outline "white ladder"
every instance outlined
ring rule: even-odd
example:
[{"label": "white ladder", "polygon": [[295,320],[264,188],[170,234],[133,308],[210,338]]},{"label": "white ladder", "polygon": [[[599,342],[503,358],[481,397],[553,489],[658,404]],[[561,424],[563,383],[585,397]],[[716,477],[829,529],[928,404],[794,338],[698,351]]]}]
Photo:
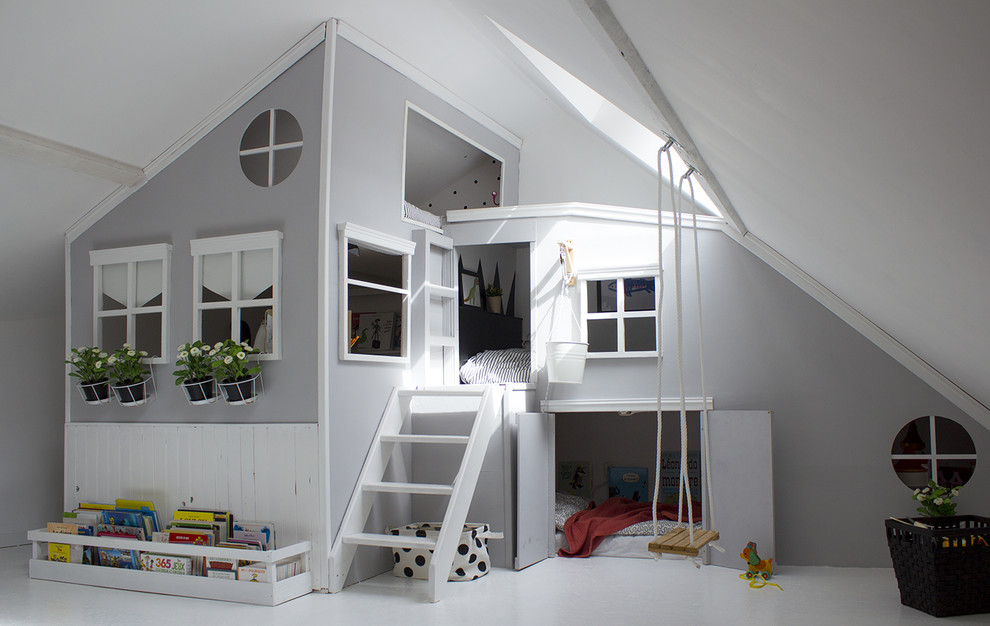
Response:
[{"label": "white ladder", "polygon": [[[463,387],[452,386],[428,389],[393,389],[332,547],[329,560],[330,590],[334,594],[342,589],[358,545],[433,550],[428,572],[429,597],[431,602],[439,601],[443,582],[447,581],[490,439],[497,427],[501,390],[499,386]],[[438,537],[434,539],[363,532],[378,493],[387,494],[425,494],[450,496]],[[383,482],[385,471],[396,444],[424,444],[464,445],[465,451],[452,484],[436,484]],[[410,434],[401,432],[414,413],[431,414],[448,413],[470,415],[474,422],[469,435]]]}]

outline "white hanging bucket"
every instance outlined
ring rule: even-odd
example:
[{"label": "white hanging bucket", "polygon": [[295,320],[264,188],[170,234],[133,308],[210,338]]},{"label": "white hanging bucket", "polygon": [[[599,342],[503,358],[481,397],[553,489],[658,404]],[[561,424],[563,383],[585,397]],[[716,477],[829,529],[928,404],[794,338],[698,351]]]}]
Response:
[{"label": "white hanging bucket", "polygon": [[546,365],[548,379],[549,383],[565,383],[580,384],[583,380],[584,369],[587,356],[588,344],[584,342],[562,341],[548,341]]}]

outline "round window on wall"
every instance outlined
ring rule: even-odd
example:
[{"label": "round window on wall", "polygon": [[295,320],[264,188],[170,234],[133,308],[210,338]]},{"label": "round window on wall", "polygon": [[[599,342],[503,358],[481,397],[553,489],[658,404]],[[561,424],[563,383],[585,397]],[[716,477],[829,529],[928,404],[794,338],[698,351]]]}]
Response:
[{"label": "round window on wall", "polygon": [[899,479],[911,489],[922,488],[933,478],[940,486],[957,487],[966,484],[974,473],[977,459],[974,442],[963,426],[953,420],[938,416],[926,416],[914,419],[900,430],[894,439],[891,451],[892,466]]},{"label": "round window on wall", "polygon": [[264,187],[272,187],[287,179],[296,166],[302,153],[303,139],[300,125],[292,114],[282,109],[270,109],[257,116],[249,125],[243,134],[239,153],[242,170],[245,176],[256,185]]}]

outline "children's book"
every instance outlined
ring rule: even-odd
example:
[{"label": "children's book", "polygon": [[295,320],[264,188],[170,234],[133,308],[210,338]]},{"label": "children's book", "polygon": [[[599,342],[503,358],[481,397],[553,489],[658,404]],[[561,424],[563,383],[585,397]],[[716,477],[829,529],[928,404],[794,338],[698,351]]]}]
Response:
[{"label": "children's book", "polygon": [[608,468],[609,488],[609,497],[621,497],[636,501],[645,501],[650,498],[648,491],[648,469],[641,467],[618,467],[614,466]]},{"label": "children's book", "polygon": [[[680,483],[680,452],[661,452],[660,488],[660,502],[667,504],[673,504],[676,508]],[[693,501],[700,504],[702,500],[701,485],[701,465],[700,452],[688,450],[687,455],[687,464],[688,483]]]},{"label": "children's book", "polygon": [[269,569],[265,563],[254,563],[249,565],[239,567],[237,571],[237,580],[242,581],[265,582],[272,582]]},{"label": "children's book", "polygon": [[169,534],[169,543],[181,543],[205,546],[213,546],[213,533],[200,531],[192,529],[171,529],[167,531]]},{"label": "children's book", "polygon": [[102,523],[112,525],[133,527],[145,530],[146,536],[153,532],[151,528],[146,526],[145,516],[140,512],[112,510],[104,510],[102,513]]},{"label": "children's book", "polygon": [[237,580],[237,571],[232,569],[220,568],[206,568],[206,577],[230,580]]},{"label": "children's book", "polygon": [[262,550],[272,550],[276,549],[276,542],[275,525],[273,522],[253,521],[236,521],[233,525],[233,538],[258,540],[262,541]]},{"label": "children's book", "polygon": [[118,510],[139,512],[146,516],[151,518],[152,528],[147,534],[150,535],[151,532],[161,530],[160,523],[154,504],[150,501],[131,500],[123,499],[117,499],[115,502],[115,508]]},{"label": "children's book", "polygon": [[167,526],[166,530],[179,529],[189,529],[204,532],[212,535],[213,546],[222,541],[223,529],[224,525],[217,522],[203,522],[179,520],[172,520]]},{"label": "children's book", "polygon": [[[90,564],[93,559],[94,549],[90,547],[49,542],[49,560],[74,563]],[[48,522],[46,526],[46,532],[93,536],[93,527],[84,524]],[[71,517],[68,519],[76,519]]]},{"label": "children's book", "polygon": [[133,538],[142,541],[146,539],[143,528],[127,526],[106,524],[98,524],[96,536],[123,537]]},{"label": "children's book", "polygon": [[148,571],[152,571],[182,575],[193,575],[193,558],[189,557],[173,555],[167,555],[148,553],[141,553],[141,569]]},{"label": "children's book", "polygon": [[98,547],[99,564],[102,566],[129,569],[141,569],[139,554],[138,550]]},{"label": "children's book", "polygon": [[87,510],[95,510],[99,511],[104,510],[111,510],[115,508],[114,505],[105,503],[81,502],[77,508]]},{"label": "children's book", "polygon": [[222,541],[231,536],[233,520],[233,515],[228,511],[201,509],[197,509],[184,507],[177,510],[173,516],[173,520],[201,521],[218,522],[224,525],[222,529]]}]

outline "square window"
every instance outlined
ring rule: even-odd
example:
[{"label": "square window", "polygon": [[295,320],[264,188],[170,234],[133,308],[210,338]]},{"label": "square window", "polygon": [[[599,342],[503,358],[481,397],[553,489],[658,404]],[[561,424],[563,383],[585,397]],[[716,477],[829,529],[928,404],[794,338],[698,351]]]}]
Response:
[{"label": "square window", "polygon": [[415,243],[346,222],[338,226],[340,285],[340,336],[340,358],[346,360],[389,361],[408,362],[408,328],[412,254],[415,250]]},{"label": "square window", "polygon": [[94,269],[95,292],[98,296],[94,302],[94,342],[110,353],[128,343],[148,352],[147,363],[166,363],[167,311],[171,248],[169,244],[153,244],[144,246],[90,251],[90,262]]},{"label": "square window", "polygon": [[589,356],[595,357],[610,356],[655,356],[657,350],[656,327],[657,292],[658,278],[656,274],[630,274],[592,277],[585,279],[583,295],[586,303],[586,328],[589,345]]},{"label": "square window", "polygon": [[265,360],[281,358],[280,313],[280,255],[282,233],[278,231],[263,232],[195,240],[191,241],[191,250],[194,260],[194,303],[193,336],[211,345],[229,338],[239,342],[246,341],[253,347],[261,351],[259,358]]}]

